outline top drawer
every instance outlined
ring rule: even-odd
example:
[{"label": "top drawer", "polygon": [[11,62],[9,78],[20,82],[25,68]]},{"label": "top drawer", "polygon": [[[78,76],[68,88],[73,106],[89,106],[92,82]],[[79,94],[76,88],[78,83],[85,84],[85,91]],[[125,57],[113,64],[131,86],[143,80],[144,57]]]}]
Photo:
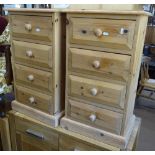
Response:
[{"label": "top drawer", "polygon": [[12,36],[18,38],[30,39],[38,41],[42,41],[43,42],[48,43],[52,41],[52,17],[34,16],[15,15],[11,15]]},{"label": "top drawer", "polygon": [[85,45],[100,47],[115,49],[130,50],[132,49],[134,34],[135,25],[135,21],[125,20],[102,19],[79,18],[70,18],[70,23],[71,23],[69,31],[70,38],[70,42],[74,44],[78,44]]}]

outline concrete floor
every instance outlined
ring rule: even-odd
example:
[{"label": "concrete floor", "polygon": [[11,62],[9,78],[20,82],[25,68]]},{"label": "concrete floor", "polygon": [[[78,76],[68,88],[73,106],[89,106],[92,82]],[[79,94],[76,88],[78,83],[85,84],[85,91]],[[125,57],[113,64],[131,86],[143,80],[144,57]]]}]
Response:
[{"label": "concrete floor", "polygon": [[139,137],[138,142],[137,149],[135,150],[144,151],[155,151],[155,100],[153,101],[150,100],[142,97],[140,97],[136,100],[135,111],[135,115],[142,118],[142,123]]}]

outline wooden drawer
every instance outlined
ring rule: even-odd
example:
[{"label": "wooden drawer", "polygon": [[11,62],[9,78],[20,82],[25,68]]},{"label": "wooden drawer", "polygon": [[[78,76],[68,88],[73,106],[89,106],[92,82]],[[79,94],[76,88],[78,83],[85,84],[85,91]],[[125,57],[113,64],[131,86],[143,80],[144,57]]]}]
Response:
[{"label": "wooden drawer", "polygon": [[82,45],[87,45],[91,46],[109,48],[114,49],[127,50],[131,50],[132,48],[134,36],[135,25],[135,21],[125,20],[104,19],[86,18],[79,18],[71,17],[69,20],[70,25],[69,27],[69,31],[70,43]]},{"label": "wooden drawer", "polygon": [[26,105],[42,111],[47,113],[52,114],[53,109],[52,96],[51,96],[44,94],[38,92],[30,89],[24,88],[26,87],[16,86],[16,100],[20,102],[21,104],[25,104]]},{"label": "wooden drawer", "polygon": [[91,102],[93,103],[100,104],[117,107],[120,108],[124,108],[124,104],[126,91],[126,86],[124,85],[109,83],[110,82],[98,81],[84,78],[71,75],[69,77],[69,87],[68,85],[69,92],[69,96],[80,98]]},{"label": "wooden drawer", "polygon": [[52,73],[43,71],[36,69],[20,65],[15,64],[15,78],[17,83],[19,83],[30,86],[35,88],[40,89],[44,91],[52,92]]},{"label": "wooden drawer", "polygon": [[84,103],[71,100],[69,100],[68,111],[68,116],[75,120],[85,124],[87,124],[91,126],[96,127],[100,129],[120,135],[121,128],[123,116],[123,114],[117,113],[113,111],[108,110],[96,107],[96,106],[89,105]]},{"label": "wooden drawer", "polygon": [[46,43],[47,43],[52,41],[52,17],[38,16],[19,15],[11,15],[11,19],[12,35],[13,37],[20,38],[30,39],[38,41],[42,41]]},{"label": "wooden drawer", "polygon": [[14,40],[13,42],[13,46],[14,50],[15,61],[18,62],[25,64],[29,64],[30,65],[43,67],[48,68],[52,68],[52,62],[53,64],[52,55],[52,46],[43,45],[39,44],[25,42],[17,41]]},{"label": "wooden drawer", "polygon": [[103,150],[103,148],[97,147],[96,147],[85,142],[82,142],[77,139],[78,138],[73,138],[68,136],[60,135],[59,140],[59,150],[62,151],[99,151]]},{"label": "wooden drawer", "polygon": [[16,132],[16,143],[17,151],[54,151],[58,149],[53,148],[52,144],[49,143],[44,140],[39,139],[41,138],[36,138],[30,135],[18,132]]},{"label": "wooden drawer", "polygon": [[38,150],[50,151],[51,150],[58,150],[58,133],[57,133],[51,129],[41,124],[38,124],[31,121],[27,119],[17,117],[15,118],[16,132],[16,136],[17,150],[22,150],[24,151],[29,150],[29,151],[33,150],[37,151]]},{"label": "wooden drawer", "polygon": [[122,81],[127,81],[130,73],[130,56],[117,54],[102,52],[87,50],[82,49],[70,48],[69,51],[69,69],[72,71],[85,73],[96,76],[111,78],[112,79]]}]

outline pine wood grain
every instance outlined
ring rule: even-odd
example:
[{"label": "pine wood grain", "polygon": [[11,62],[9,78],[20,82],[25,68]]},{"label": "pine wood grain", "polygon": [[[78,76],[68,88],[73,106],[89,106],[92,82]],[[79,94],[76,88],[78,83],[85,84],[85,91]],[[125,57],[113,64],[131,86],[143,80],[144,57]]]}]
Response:
[{"label": "pine wood grain", "polygon": [[[46,44],[50,42],[52,42],[52,17],[37,16],[17,15],[11,15],[11,17],[12,37],[18,38],[22,38],[36,40],[41,41]],[[31,30],[27,30],[25,27],[25,24],[31,24]]]},{"label": "pine wood grain", "polygon": [[[126,82],[128,80],[130,72],[130,61],[131,57],[126,55],[116,54],[112,53],[108,53],[101,51],[88,50],[82,49],[70,48],[68,52],[69,57],[68,62],[69,60],[69,65],[68,67],[70,71],[75,72],[97,76],[102,77],[106,77],[112,79]],[[99,67],[97,68],[96,69],[93,65],[94,61],[98,61],[99,63]]]},{"label": "pine wood grain", "polygon": [[[16,88],[16,97],[17,101],[18,101],[22,104],[24,104],[33,108],[36,109],[40,110],[49,114],[53,114],[55,113],[53,107],[53,103],[52,96],[51,96],[41,93],[38,92],[30,89],[27,89],[27,88],[16,85],[15,90]],[[30,98],[34,98],[34,103],[32,103],[30,102]]]},{"label": "pine wood grain", "polygon": [[[87,20],[84,18],[77,18],[71,17],[69,20],[69,37],[70,43],[75,44],[86,45],[98,47],[111,48],[123,50],[131,50],[132,48],[134,33],[135,22],[134,21],[126,20],[121,20],[103,19],[87,18]],[[105,37],[102,33],[101,36],[96,36],[95,34],[95,30],[98,29],[102,32],[101,33],[105,32],[109,35],[105,35]],[[121,27],[129,31],[128,32],[123,34],[124,35],[120,34]]]},{"label": "pine wood grain", "polygon": [[[24,64],[24,65],[29,64],[33,67],[42,67],[51,69],[53,64],[52,51],[52,47],[50,46],[38,44],[25,42],[19,41],[17,41],[13,40],[13,50],[15,57],[15,61],[19,63]],[[27,52],[31,52],[32,54],[32,56],[28,56],[27,53]]]},{"label": "pine wood grain", "polygon": [[2,143],[2,147],[3,151],[10,151],[11,149],[11,143],[10,138],[9,125],[8,118],[6,117],[4,118],[0,118],[0,134],[1,138],[0,136]]},{"label": "pine wood grain", "polygon": [[[79,98],[90,101],[91,102],[95,102],[97,107],[97,104],[103,104],[120,108],[124,109],[124,104],[126,91],[126,87],[125,85],[121,85],[108,82],[92,80],[93,79],[84,78],[76,76],[70,75],[69,76],[69,82],[68,87],[69,87],[68,91],[68,95],[71,96],[78,98]],[[96,96],[91,93],[92,89],[95,89],[97,92]]]},{"label": "pine wood grain", "polygon": [[[53,86],[52,77],[53,79],[52,73],[43,71],[28,67],[16,64],[15,65],[15,79],[17,83],[19,83],[27,85],[33,87],[37,89],[40,89],[44,91],[53,92]],[[32,75],[34,79],[33,80],[29,80],[28,78],[31,74]]]},{"label": "pine wood grain", "polygon": [[[114,133],[119,135],[121,130],[122,116],[124,115],[115,112],[104,109],[99,108],[95,106],[93,106],[86,104],[70,100],[68,106],[70,106],[68,111],[68,115],[66,116],[70,117],[70,118],[89,125],[97,128],[102,129],[109,132]],[[90,117],[92,114],[96,116],[96,117],[95,121],[91,121],[90,118]]]}]

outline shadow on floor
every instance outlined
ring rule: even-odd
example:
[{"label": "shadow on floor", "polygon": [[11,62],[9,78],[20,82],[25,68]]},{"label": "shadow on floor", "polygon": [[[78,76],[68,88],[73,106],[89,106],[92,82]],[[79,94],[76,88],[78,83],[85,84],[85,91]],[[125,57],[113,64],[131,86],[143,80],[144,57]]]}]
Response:
[{"label": "shadow on floor", "polygon": [[155,99],[154,101],[141,97],[139,97],[136,101],[135,108],[135,112],[134,112],[136,116],[140,117],[142,120],[141,128],[139,137],[138,142],[137,149],[135,150],[142,151],[155,151]]}]

